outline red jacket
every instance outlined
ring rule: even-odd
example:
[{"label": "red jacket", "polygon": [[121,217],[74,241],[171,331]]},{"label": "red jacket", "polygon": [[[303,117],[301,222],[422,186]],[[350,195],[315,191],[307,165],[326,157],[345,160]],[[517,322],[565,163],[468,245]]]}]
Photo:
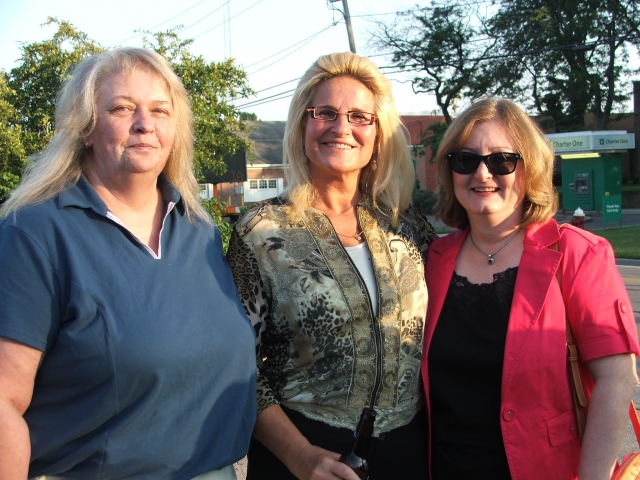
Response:
[{"label": "red jacket", "polygon": [[[568,226],[559,230],[555,220],[541,224],[534,224],[527,229],[516,281],[506,340],[501,387],[501,429],[512,479],[565,480],[577,478],[580,449],[566,359],[565,306],[555,274],[562,257],[562,287],[573,334],[583,362],[615,354],[640,353],[633,310],[624,285],[615,265],[612,249],[607,241],[588,232]],[[469,230],[459,230],[431,244],[426,271],[429,300],[425,329],[422,369],[428,408],[429,404],[429,383],[427,362],[430,342],[445,299],[457,255]],[[592,382],[583,364],[583,379],[589,395],[592,388]],[[559,241],[559,251],[548,248]]]}]

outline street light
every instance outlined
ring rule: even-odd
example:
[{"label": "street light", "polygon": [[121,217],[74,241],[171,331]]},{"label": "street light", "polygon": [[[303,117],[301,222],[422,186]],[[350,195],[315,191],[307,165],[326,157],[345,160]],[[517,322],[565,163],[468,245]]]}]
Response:
[{"label": "street light", "polygon": [[[350,48],[352,53],[356,53],[355,40],[354,41],[353,31],[351,23],[347,0],[342,0],[344,12],[342,12],[345,19],[347,29]],[[341,0],[327,0],[331,3],[335,3]],[[335,8],[336,10],[340,11],[339,9]]]}]

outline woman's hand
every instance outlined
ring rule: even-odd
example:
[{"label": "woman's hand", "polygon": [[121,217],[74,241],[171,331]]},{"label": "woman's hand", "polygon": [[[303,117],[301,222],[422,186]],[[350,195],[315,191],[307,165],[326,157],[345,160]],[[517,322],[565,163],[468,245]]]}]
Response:
[{"label": "woman's hand", "polygon": [[360,480],[350,467],[338,461],[340,454],[311,445],[308,441],[288,418],[279,405],[273,405],[262,412],[258,417],[254,431],[254,437],[264,445],[285,464],[288,469],[298,478],[302,480]]},{"label": "woman's hand", "polygon": [[308,443],[300,450],[299,457],[295,459],[299,466],[299,471],[296,467],[297,471],[291,470],[299,479],[307,480],[334,480],[338,479],[351,480],[360,480],[350,467],[338,461],[340,455],[312,445]]}]

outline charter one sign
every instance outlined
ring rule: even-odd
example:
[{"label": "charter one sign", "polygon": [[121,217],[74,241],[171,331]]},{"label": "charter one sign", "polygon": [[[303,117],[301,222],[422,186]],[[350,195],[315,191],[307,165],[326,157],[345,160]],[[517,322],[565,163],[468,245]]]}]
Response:
[{"label": "charter one sign", "polygon": [[620,150],[626,150],[635,148],[635,138],[633,134],[626,133],[625,131],[597,131],[593,132],[579,132],[555,134],[548,134],[547,136],[553,145],[556,154],[578,152],[590,152]]}]

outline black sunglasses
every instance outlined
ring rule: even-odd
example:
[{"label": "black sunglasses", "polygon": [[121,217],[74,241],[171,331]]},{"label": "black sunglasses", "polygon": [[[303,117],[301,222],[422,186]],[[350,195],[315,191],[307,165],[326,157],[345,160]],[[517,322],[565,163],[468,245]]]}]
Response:
[{"label": "black sunglasses", "polygon": [[492,175],[509,175],[515,171],[518,160],[522,158],[519,154],[506,152],[497,152],[482,156],[469,152],[454,152],[447,155],[446,157],[451,170],[459,174],[470,174],[476,171],[481,161],[483,161]]}]

